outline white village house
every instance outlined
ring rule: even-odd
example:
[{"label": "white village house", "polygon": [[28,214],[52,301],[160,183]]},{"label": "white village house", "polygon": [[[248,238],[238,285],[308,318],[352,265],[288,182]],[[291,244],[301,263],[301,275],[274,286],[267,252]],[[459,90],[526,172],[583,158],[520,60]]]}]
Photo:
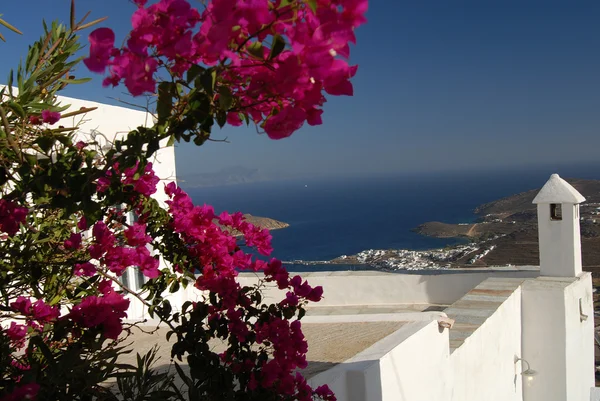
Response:
[{"label": "white village house", "polygon": [[[310,310],[302,323],[308,338],[310,363],[307,373],[311,385],[329,384],[340,401],[418,401],[446,400],[459,401],[491,400],[527,401],[600,400],[600,396],[594,393],[594,320],[591,273],[582,272],[579,220],[579,204],[585,200],[572,186],[555,174],[548,181],[535,199],[538,210],[540,252],[540,267],[501,267],[493,269],[476,269],[388,273],[369,271],[303,273],[312,285],[323,285],[326,297]],[[81,136],[102,133],[110,142],[115,133],[123,133],[147,122],[144,112],[75,99],[61,98],[62,102],[73,107],[98,107],[81,126]],[[161,148],[154,163],[158,176],[166,182],[176,180],[174,148]],[[202,295],[191,287],[172,296],[171,303],[177,308],[185,299],[197,299]],[[129,319],[140,320],[148,317],[138,300],[132,299]],[[131,268],[126,279],[131,287],[138,289],[141,277]],[[267,300],[282,300],[282,295],[274,287],[265,293]],[[241,283],[250,284],[257,280],[256,274],[244,274],[239,275]],[[160,189],[156,196],[160,201],[164,195]]]}]

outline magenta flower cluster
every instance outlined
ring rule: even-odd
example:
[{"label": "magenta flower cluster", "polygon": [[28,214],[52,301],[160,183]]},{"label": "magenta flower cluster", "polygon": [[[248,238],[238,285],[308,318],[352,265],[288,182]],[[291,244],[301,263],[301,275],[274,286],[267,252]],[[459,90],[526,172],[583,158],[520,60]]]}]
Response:
[{"label": "magenta flower cluster", "polygon": [[[229,332],[241,342],[245,342],[251,328],[246,321],[243,306],[251,304],[250,299],[241,295],[241,288],[236,279],[238,269],[264,272],[267,281],[276,282],[279,288],[288,290],[286,298],[282,303],[295,306],[304,300],[318,302],[324,293],[322,287],[312,287],[299,276],[291,277],[279,260],[273,259],[267,263],[239,250],[235,239],[231,234],[232,229],[242,234],[247,245],[255,247],[262,255],[268,256],[272,251],[270,235],[267,230],[259,228],[245,221],[241,213],[231,214],[224,212],[217,216],[211,206],[194,206],[190,197],[172,182],[164,188],[168,196],[169,213],[173,216],[172,227],[181,237],[187,245],[191,254],[198,258],[202,271],[196,282],[196,288],[216,294],[221,301],[221,308],[212,307],[208,319],[227,322]],[[273,317],[270,321],[258,324],[253,328],[256,335],[256,344],[270,344],[273,348],[273,359],[263,362],[260,367],[261,378],[252,377],[249,387],[260,386],[266,388],[274,387],[283,394],[293,396],[300,400],[312,400],[312,391],[302,376],[293,372],[306,366],[307,343],[302,332],[300,321],[291,322],[285,319]],[[330,399],[335,399],[328,395],[326,387],[319,390]],[[252,362],[247,360],[245,368],[253,368]],[[224,363],[235,363],[223,355]]]},{"label": "magenta flower cluster", "polygon": [[181,76],[194,64],[221,67],[223,79],[236,99],[236,108],[229,112],[227,121],[233,125],[242,125],[240,113],[262,126],[270,138],[279,139],[290,136],[306,122],[311,125],[321,124],[322,107],[325,101],[324,93],[332,95],[353,95],[351,80],[358,68],[347,63],[350,53],[349,43],[356,43],[354,29],[366,21],[364,16],[368,6],[367,0],[300,0],[292,1],[272,0],[212,0],[201,13],[190,5],[187,0],[161,0],[147,7],[146,2],[137,0],[138,9],[132,17],[132,29],[124,47],[114,48],[115,34],[110,28],[99,28],[90,35],[90,55],[83,61],[91,71],[99,73],[109,72],[103,84],[116,86],[122,81],[132,95],[137,96],[147,93],[155,93],[158,68],[165,65],[176,75]]},{"label": "magenta flower cluster", "polygon": [[0,199],[0,231],[12,236],[16,234],[21,224],[24,223],[28,212],[27,208],[20,206],[15,202],[4,199]]}]

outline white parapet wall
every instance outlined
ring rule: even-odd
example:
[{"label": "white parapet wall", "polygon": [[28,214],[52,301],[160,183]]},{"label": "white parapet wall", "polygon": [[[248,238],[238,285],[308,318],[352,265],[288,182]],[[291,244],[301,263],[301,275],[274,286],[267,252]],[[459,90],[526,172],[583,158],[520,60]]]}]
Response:
[{"label": "white parapet wall", "polygon": [[[536,277],[540,274],[538,269],[530,267],[497,270],[489,269],[457,269],[449,271],[424,272],[420,273],[406,272],[396,272],[392,273],[372,271],[317,272],[299,274],[313,286],[324,286],[324,298],[317,304],[310,305],[315,307],[334,306],[373,305],[428,305],[432,304],[447,305],[453,303],[486,279],[492,277],[520,277],[525,278]],[[273,286],[269,286],[265,289],[264,296],[265,302],[280,302],[286,295]],[[263,274],[241,273],[238,278],[241,285],[254,285]],[[196,297],[200,294],[189,293],[190,298]]]},{"label": "white parapet wall", "polygon": [[449,361],[448,330],[440,328],[437,321],[415,321],[404,325],[400,329],[349,360],[310,379],[309,383],[314,386],[329,384],[339,401],[419,401],[446,400],[452,385]]}]

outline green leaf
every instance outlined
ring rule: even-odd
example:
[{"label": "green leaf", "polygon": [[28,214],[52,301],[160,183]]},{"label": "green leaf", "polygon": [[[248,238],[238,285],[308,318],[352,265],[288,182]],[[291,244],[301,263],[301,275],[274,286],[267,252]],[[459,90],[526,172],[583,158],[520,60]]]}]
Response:
[{"label": "green leaf", "polygon": [[222,110],[226,111],[230,109],[233,102],[233,98],[232,94],[230,90],[227,86],[222,86],[219,90],[219,103]]},{"label": "green leaf", "polygon": [[259,59],[263,59],[264,57],[263,47],[261,42],[254,42],[252,43],[246,47],[248,52],[253,56]]},{"label": "green leaf", "polygon": [[2,19],[0,19],[0,25],[2,25],[9,29],[10,30],[18,34],[22,35],[22,32],[12,25]]},{"label": "green leaf", "polygon": [[175,135],[171,135],[169,138],[169,139],[167,143],[167,147],[173,146],[176,140]]},{"label": "green leaf", "polygon": [[13,95],[12,87],[14,80],[14,73],[12,69],[11,68],[8,79],[8,83],[9,93],[12,98]]},{"label": "green leaf", "polygon": [[314,14],[315,12],[316,14],[317,6],[317,1],[315,0],[307,0],[307,3],[310,8]]},{"label": "green leaf", "polygon": [[58,81],[62,83],[69,84],[81,84],[89,82],[93,78],[85,77],[87,78],[71,79],[59,79]]},{"label": "green leaf", "polygon": [[223,111],[219,111],[216,113],[216,117],[217,123],[221,129],[222,128],[223,128],[227,121],[227,113]]},{"label": "green leaf", "polygon": [[157,103],[158,125],[163,123],[170,117],[173,106],[173,84],[170,82],[161,82],[158,86],[158,99]]},{"label": "green leaf", "polygon": [[178,281],[176,279],[171,285],[169,289],[169,292],[174,293],[178,291],[180,287],[180,285]]},{"label": "green leaf", "polygon": [[37,158],[35,155],[29,154],[23,154],[24,157],[30,166],[33,166],[37,164]]},{"label": "green leaf", "polygon": [[52,366],[56,365],[55,364],[55,361],[51,351],[48,347],[44,342],[40,336],[36,335],[30,338],[30,342],[29,347],[32,348],[35,346],[41,351],[45,358],[47,363]]},{"label": "green leaf", "polygon": [[201,87],[211,96],[213,96],[216,79],[216,70],[212,69],[208,69],[202,73],[195,83],[196,87]]},{"label": "green leaf", "polygon": [[198,65],[194,64],[188,69],[187,74],[187,82],[190,83],[203,73],[206,69]]},{"label": "green leaf", "polygon": [[21,118],[25,118],[26,114],[24,109],[20,104],[13,101],[9,101],[6,105],[18,116]]},{"label": "green leaf", "polygon": [[273,40],[271,51],[269,55],[269,60],[271,60],[278,56],[285,48],[286,43],[282,36],[278,34],[274,35]]},{"label": "green leaf", "polygon": [[40,136],[35,141],[38,145],[44,152],[48,153],[56,141],[57,140],[53,137],[49,136]]},{"label": "green leaf", "polygon": [[32,47],[29,50],[25,65],[26,69],[28,72],[32,71],[39,58],[39,47],[37,44]]},{"label": "green leaf", "polygon": [[195,145],[200,146],[206,141],[206,138],[205,138],[201,136],[197,135],[198,136],[195,136],[193,141]]}]

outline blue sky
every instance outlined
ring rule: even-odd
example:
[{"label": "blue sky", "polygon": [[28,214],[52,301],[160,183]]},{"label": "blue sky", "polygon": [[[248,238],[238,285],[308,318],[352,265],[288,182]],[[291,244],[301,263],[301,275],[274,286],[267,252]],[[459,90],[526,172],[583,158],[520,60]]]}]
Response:
[{"label": "blue sky", "polygon": [[[597,161],[600,145],[600,2],[590,0],[566,1],[543,0],[403,1],[371,0],[368,15],[369,22],[357,30],[358,44],[352,50],[351,62],[359,65],[353,97],[330,97],[325,106],[324,125],[317,127],[306,126],[287,140],[276,141],[257,135],[254,129],[230,128],[215,132],[215,138],[228,138],[231,143],[209,143],[200,148],[185,144],[177,148],[179,173],[209,172],[236,165],[260,169],[268,174],[328,176],[355,174],[405,173],[446,170],[505,168],[510,166]],[[5,76],[26,52],[26,46],[41,34],[41,19],[67,19],[69,0],[28,0],[26,10],[23,2],[7,1],[0,8],[4,18],[20,28],[26,35],[19,37],[4,30],[9,42],[1,45],[0,76]],[[79,15],[90,9],[93,17],[109,16],[105,25],[112,27],[120,39],[126,33],[134,6],[126,0],[78,0]],[[128,99],[121,87],[114,90],[101,89],[98,77],[91,84],[70,89],[63,94],[115,104],[108,96]],[[78,76],[91,75],[81,67]]]}]

